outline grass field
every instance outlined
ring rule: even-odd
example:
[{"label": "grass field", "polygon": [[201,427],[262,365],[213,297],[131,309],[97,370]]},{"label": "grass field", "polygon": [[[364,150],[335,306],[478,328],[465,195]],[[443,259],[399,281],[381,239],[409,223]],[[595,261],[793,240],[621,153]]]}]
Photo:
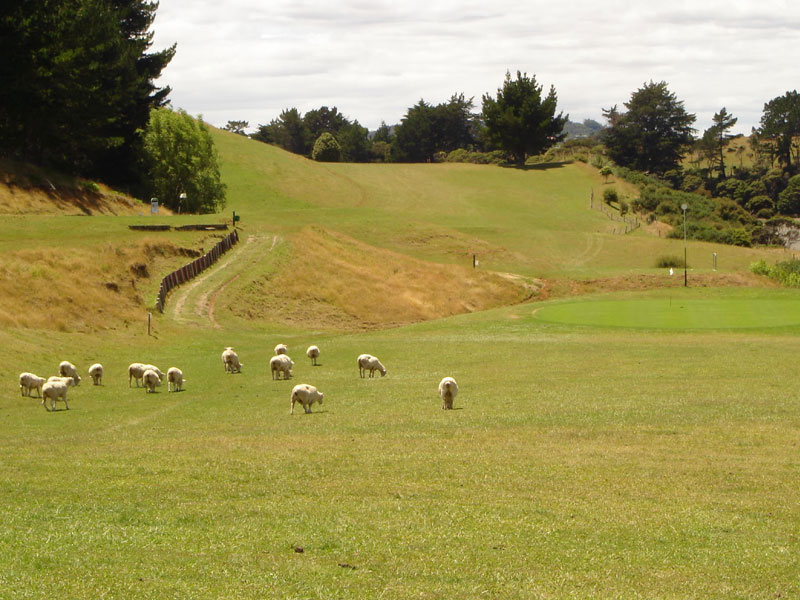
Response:
[{"label": "grass field", "polygon": [[[791,598],[800,596],[800,407],[795,365],[800,347],[798,293],[769,287],[745,272],[748,261],[780,253],[689,243],[691,288],[684,289],[655,267],[649,257],[677,253],[676,242],[646,234],[612,235],[604,216],[588,209],[586,190],[601,180],[594,172],[570,164],[543,172],[456,165],[318,165],[235,136],[217,136],[231,195],[229,208],[242,215],[242,243],[194,284],[172,291],[165,315],[155,315],[150,336],[141,305],[128,323],[8,326],[0,330],[0,482],[0,598],[119,598]],[[94,252],[116,273],[146,241],[126,228],[140,217],[30,217],[7,219],[15,244],[0,244],[3,259],[67,247],[70,259]],[[70,410],[44,411],[36,398],[21,398],[15,381],[22,370],[50,376],[64,358],[85,369],[98,359],[107,368],[104,386],[92,386],[87,376],[70,394]],[[127,384],[126,367],[135,360],[182,368],[187,379],[184,392],[148,394]],[[326,396],[311,415],[289,415],[289,392],[295,383],[315,384]],[[287,343],[295,364],[293,381],[271,381],[267,363],[277,342]],[[35,311],[54,320],[64,306],[81,303],[78,290],[52,299],[37,287]],[[378,355],[389,370],[385,378],[359,379],[355,359],[362,351]],[[461,390],[453,411],[443,411],[435,389],[445,375],[456,377]],[[172,232],[159,239],[176,247],[209,246],[208,236]],[[235,346],[244,366],[242,374],[225,375],[219,355],[225,346]],[[457,282],[472,282],[424,297],[413,280]],[[0,298],[8,311],[33,298],[17,287]],[[182,261],[167,251],[148,262],[155,271]],[[702,253],[719,252],[719,273],[699,267]],[[136,293],[154,296],[155,275],[137,282]],[[323,350],[315,368],[303,352],[312,342]],[[67,277],[54,263],[45,273],[55,284]],[[89,259],[71,266],[93,282]],[[470,269],[473,249],[479,248],[480,268]],[[321,291],[313,303],[307,288],[316,281]],[[467,295],[494,287],[487,299]]]}]

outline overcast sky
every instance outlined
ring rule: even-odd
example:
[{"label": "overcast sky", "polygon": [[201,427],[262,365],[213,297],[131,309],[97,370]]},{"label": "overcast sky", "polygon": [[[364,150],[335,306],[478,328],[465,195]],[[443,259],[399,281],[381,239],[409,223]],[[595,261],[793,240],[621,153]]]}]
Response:
[{"label": "overcast sky", "polygon": [[249,120],[251,130],[276,118],[284,108],[297,107],[302,113],[321,106],[336,107],[346,116],[373,130],[383,122],[396,124],[420,98],[436,105],[458,92],[473,98],[479,112],[483,93],[495,94],[508,70],[526,72],[547,88],[555,86],[561,110],[577,123],[589,118],[603,122],[601,109],[626,102],[647,81],[666,81],[688,112],[696,113],[699,133],[710,126],[712,115],[724,106],[739,120],[733,132],[747,133],[759,123],[764,103],[800,85],[800,3],[795,0],[546,0],[393,0],[308,1],[304,0],[161,0],[154,26],[154,51],[177,42],[177,53],[157,84],[172,86],[171,103],[220,127],[230,120]]}]

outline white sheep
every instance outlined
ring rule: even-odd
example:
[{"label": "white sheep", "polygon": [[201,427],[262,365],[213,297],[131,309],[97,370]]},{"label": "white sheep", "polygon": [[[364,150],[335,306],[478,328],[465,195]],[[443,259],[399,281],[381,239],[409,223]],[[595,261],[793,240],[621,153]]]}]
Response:
[{"label": "white sheep", "polygon": [[284,354],[280,354],[272,357],[270,360],[270,370],[273,380],[281,379],[281,374],[283,374],[283,379],[288,380],[291,376],[291,371],[294,364],[288,355]]},{"label": "white sheep", "polygon": [[67,361],[62,361],[59,365],[59,372],[62,377],[73,377],[76,387],[80,383],[81,379],[79,375],[76,367],[71,363]]},{"label": "white sheep", "polygon": [[307,350],[306,354],[312,361],[312,366],[317,366],[317,361],[316,359],[320,356],[320,352],[319,348],[315,345],[311,345]]},{"label": "white sheep", "polygon": [[316,387],[306,384],[299,384],[294,387],[291,394],[291,407],[290,414],[293,414],[294,410],[294,406],[296,402],[300,403],[306,413],[312,413],[311,407],[314,402],[318,402],[321,406],[323,402],[323,394],[318,391]]},{"label": "white sheep", "polygon": [[88,372],[92,379],[94,385],[101,385],[102,383],[103,371],[104,373],[103,367],[100,363],[96,363],[91,365]]},{"label": "white sheep", "polygon": [[26,372],[20,374],[19,379],[19,386],[21,391],[21,395],[30,397],[33,389],[37,389],[37,396],[41,398],[41,389],[43,384],[46,383],[46,379],[39,377],[32,373]]},{"label": "white sheep", "polygon": [[458,386],[454,378],[450,377],[444,377],[441,381],[438,388],[439,394],[442,400],[442,410],[453,410],[453,402],[458,393]]},{"label": "white sheep", "polygon": [[177,392],[182,390],[182,385],[185,380],[183,374],[181,370],[175,367],[169,368],[167,373],[168,385],[168,392],[173,391]]},{"label": "white sheep", "polygon": [[131,379],[134,379],[136,381],[137,387],[139,387],[139,383],[145,370],[145,364],[139,362],[130,364],[128,368],[129,378],[129,387],[131,387]]},{"label": "white sheep", "polygon": [[382,377],[386,375],[387,371],[385,368],[377,358],[368,354],[363,354],[358,357],[357,362],[359,369],[359,373],[362,378],[366,377],[366,371],[369,370],[369,377],[374,377],[375,370],[379,370]]},{"label": "white sheep", "polygon": [[224,367],[226,373],[240,373],[243,365],[239,360],[238,356],[232,347],[226,347],[222,354],[222,360]]},{"label": "white sheep", "polygon": [[133,363],[128,367],[129,377],[129,387],[131,387],[131,378],[135,378],[138,388],[139,386],[139,382],[143,377],[144,372],[148,370],[152,370],[156,372],[160,379],[164,379],[164,373],[157,367],[151,364]]},{"label": "white sheep", "polygon": [[287,346],[285,344],[279,343],[281,344],[276,345],[274,349],[274,351],[275,355],[287,354],[288,350]]},{"label": "white sheep", "polygon": [[142,381],[147,393],[150,392],[155,393],[155,387],[161,386],[161,378],[155,370],[151,369],[144,370],[142,377]]},{"label": "white sheep", "polygon": [[[42,404],[47,411],[55,410],[55,404],[56,400],[63,400],[68,411],[69,409],[67,398],[67,391],[70,386],[74,386],[76,381],[71,377],[64,377],[62,378],[52,377],[42,385]],[[48,410],[47,403],[48,397],[52,406]]]}]

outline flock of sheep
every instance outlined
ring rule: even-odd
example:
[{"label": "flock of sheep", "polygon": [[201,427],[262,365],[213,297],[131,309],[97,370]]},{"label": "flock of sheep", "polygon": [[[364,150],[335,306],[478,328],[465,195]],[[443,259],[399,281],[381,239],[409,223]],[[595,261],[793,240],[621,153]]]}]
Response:
[{"label": "flock of sheep", "polygon": [[[19,385],[22,396],[30,396],[35,389],[46,410],[54,412],[56,400],[63,401],[68,410],[67,391],[69,387],[78,385],[81,380],[76,367],[68,361],[62,361],[59,365],[59,375],[45,379],[27,371],[19,375]],[[130,388],[135,380],[137,388],[141,384],[147,392],[155,392],[155,388],[161,385],[165,375],[158,367],[150,364],[132,363],[128,368]],[[306,413],[311,413],[311,407],[315,402],[322,405],[324,396],[316,387],[308,384],[295,385],[291,394],[291,406],[290,415],[294,413],[294,404],[299,403]],[[275,355],[270,360],[269,366],[273,380],[288,380],[292,375],[293,362],[287,354],[287,345],[279,344],[274,349]],[[379,371],[382,377],[387,374],[387,370],[377,357],[367,354],[362,354],[356,359],[360,377],[374,377],[375,371]],[[438,390],[442,403],[442,410],[453,410],[453,401],[458,393],[458,385],[453,377],[444,377],[440,383]],[[222,354],[222,361],[226,373],[240,373],[243,365],[232,347],[226,347]],[[168,391],[181,391],[185,380],[180,369],[173,367],[167,371]],[[87,370],[95,385],[102,385],[103,366],[97,362]],[[306,353],[316,367],[320,351],[317,346],[313,345],[307,349]],[[47,403],[50,399],[49,409]]]}]

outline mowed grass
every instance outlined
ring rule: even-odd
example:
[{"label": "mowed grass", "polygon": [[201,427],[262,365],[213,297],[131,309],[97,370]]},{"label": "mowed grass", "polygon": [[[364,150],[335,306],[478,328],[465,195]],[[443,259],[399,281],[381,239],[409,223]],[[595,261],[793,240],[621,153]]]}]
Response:
[{"label": "mowed grass", "polygon": [[[542,323],[531,304],[378,332],[343,335],[175,330],[168,321],[156,323],[156,340],[143,335],[125,349],[113,341],[54,334],[58,355],[45,349],[34,368],[48,374],[64,354],[83,369],[99,358],[108,368],[104,387],[83,383],[71,392],[71,409],[46,414],[37,401],[8,394],[0,406],[1,494],[0,577],[5,597],[420,598],[774,598],[800,595],[798,449],[800,383],[791,375],[800,346],[797,329],[681,333],[580,327]],[[185,392],[149,394],[128,386],[124,368],[135,359],[184,368],[187,380]],[[326,396],[311,415],[289,415],[289,391],[299,382],[315,384]],[[285,341],[296,364],[294,380],[272,382],[266,367],[273,345]],[[363,351],[378,355],[390,371],[385,378],[359,379],[354,357]],[[435,388],[444,375],[455,376],[461,388],[454,411],[442,412]],[[224,345],[235,346],[245,367],[241,375],[224,375],[219,355]],[[321,365],[313,368],[303,352],[311,342],[322,347]],[[23,333],[2,333],[4,342],[29,350]]]},{"label": "mowed grass", "polygon": [[710,292],[705,289],[677,289],[669,292],[659,291],[646,294],[608,295],[581,301],[551,304],[536,311],[536,319],[545,322],[595,326],[679,330],[708,329],[750,329],[800,327],[800,294],[792,290],[777,291],[772,289],[767,293],[758,289],[739,289]]}]

